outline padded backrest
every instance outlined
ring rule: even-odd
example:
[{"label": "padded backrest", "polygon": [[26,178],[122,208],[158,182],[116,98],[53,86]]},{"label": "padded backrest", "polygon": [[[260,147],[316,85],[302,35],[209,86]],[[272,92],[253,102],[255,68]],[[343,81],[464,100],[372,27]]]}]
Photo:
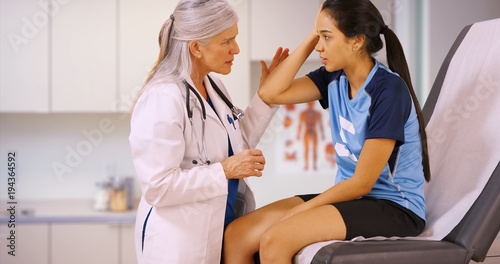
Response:
[{"label": "padded backrest", "polygon": [[[467,249],[470,253],[470,259],[477,261],[483,261],[485,258],[490,246],[500,230],[500,161],[491,177],[478,198],[461,221],[443,240],[455,243]],[[451,61],[457,50],[460,46],[463,40],[471,28],[471,24],[462,30],[449,52],[444,61],[424,106],[423,112],[426,125],[432,117],[436,103],[441,92],[441,89]]]},{"label": "padded backrest", "polygon": [[478,261],[483,261],[493,241],[496,237],[500,230],[500,161],[481,194],[462,220],[444,240],[452,242],[462,246],[470,252],[471,259]]}]

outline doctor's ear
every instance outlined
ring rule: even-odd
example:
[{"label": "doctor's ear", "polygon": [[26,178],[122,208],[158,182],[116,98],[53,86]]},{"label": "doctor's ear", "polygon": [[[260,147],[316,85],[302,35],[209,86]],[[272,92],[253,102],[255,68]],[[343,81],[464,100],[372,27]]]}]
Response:
[{"label": "doctor's ear", "polygon": [[189,46],[190,51],[193,56],[197,58],[201,58],[202,57],[202,53],[200,44],[196,41],[190,41]]}]

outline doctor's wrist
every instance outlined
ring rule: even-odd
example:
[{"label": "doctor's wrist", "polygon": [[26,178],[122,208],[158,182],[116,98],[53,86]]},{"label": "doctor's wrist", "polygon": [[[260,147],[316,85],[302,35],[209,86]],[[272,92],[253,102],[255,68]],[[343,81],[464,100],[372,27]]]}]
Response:
[{"label": "doctor's wrist", "polygon": [[228,166],[227,161],[228,160],[220,162],[222,166],[226,179],[231,179],[228,177],[229,173]]}]

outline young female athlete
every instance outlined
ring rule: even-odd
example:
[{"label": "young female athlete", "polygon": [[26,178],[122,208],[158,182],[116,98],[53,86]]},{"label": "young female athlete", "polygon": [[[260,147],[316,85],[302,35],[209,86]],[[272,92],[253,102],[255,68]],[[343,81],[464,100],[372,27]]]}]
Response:
[{"label": "young female athlete", "polygon": [[[225,234],[223,253],[225,264],[238,263],[253,263],[253,254],[258,251],[262,263],[290,263],[295,253],[308,244],[329,240],[349,240],[358,236],[417,236],[425,227],[425,209],[423,189],[424,180],[430,180],[425,134],[421,110],[414,93],[404,53],[395,33],[386,26],[380,13],[369,0],[327,0],[318,13],[314,28],[301,45],[264,80],[259,89],[259,96],[268,104],[292,104],[319,100],[322,106],[329,109],[332,136],[336,151],[338,168],[335,185],[318,195],[302,195],[278,201],[254,211],[230,224]],[[293,79],[303,63],[314,49],[318,52],[324,66],[299,79]],[[382,48],[381,34],[385,37],[389,68],[373,58],[373,54]]]}]

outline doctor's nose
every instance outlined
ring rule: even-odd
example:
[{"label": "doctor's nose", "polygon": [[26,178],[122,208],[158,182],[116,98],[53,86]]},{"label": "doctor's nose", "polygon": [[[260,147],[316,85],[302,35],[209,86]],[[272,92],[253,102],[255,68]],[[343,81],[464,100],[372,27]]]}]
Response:
[{"label": "doctor's nose", "polygon": [[240,52],[239,46],[235,40],[231,48],[231,54],[239,54]]}]

